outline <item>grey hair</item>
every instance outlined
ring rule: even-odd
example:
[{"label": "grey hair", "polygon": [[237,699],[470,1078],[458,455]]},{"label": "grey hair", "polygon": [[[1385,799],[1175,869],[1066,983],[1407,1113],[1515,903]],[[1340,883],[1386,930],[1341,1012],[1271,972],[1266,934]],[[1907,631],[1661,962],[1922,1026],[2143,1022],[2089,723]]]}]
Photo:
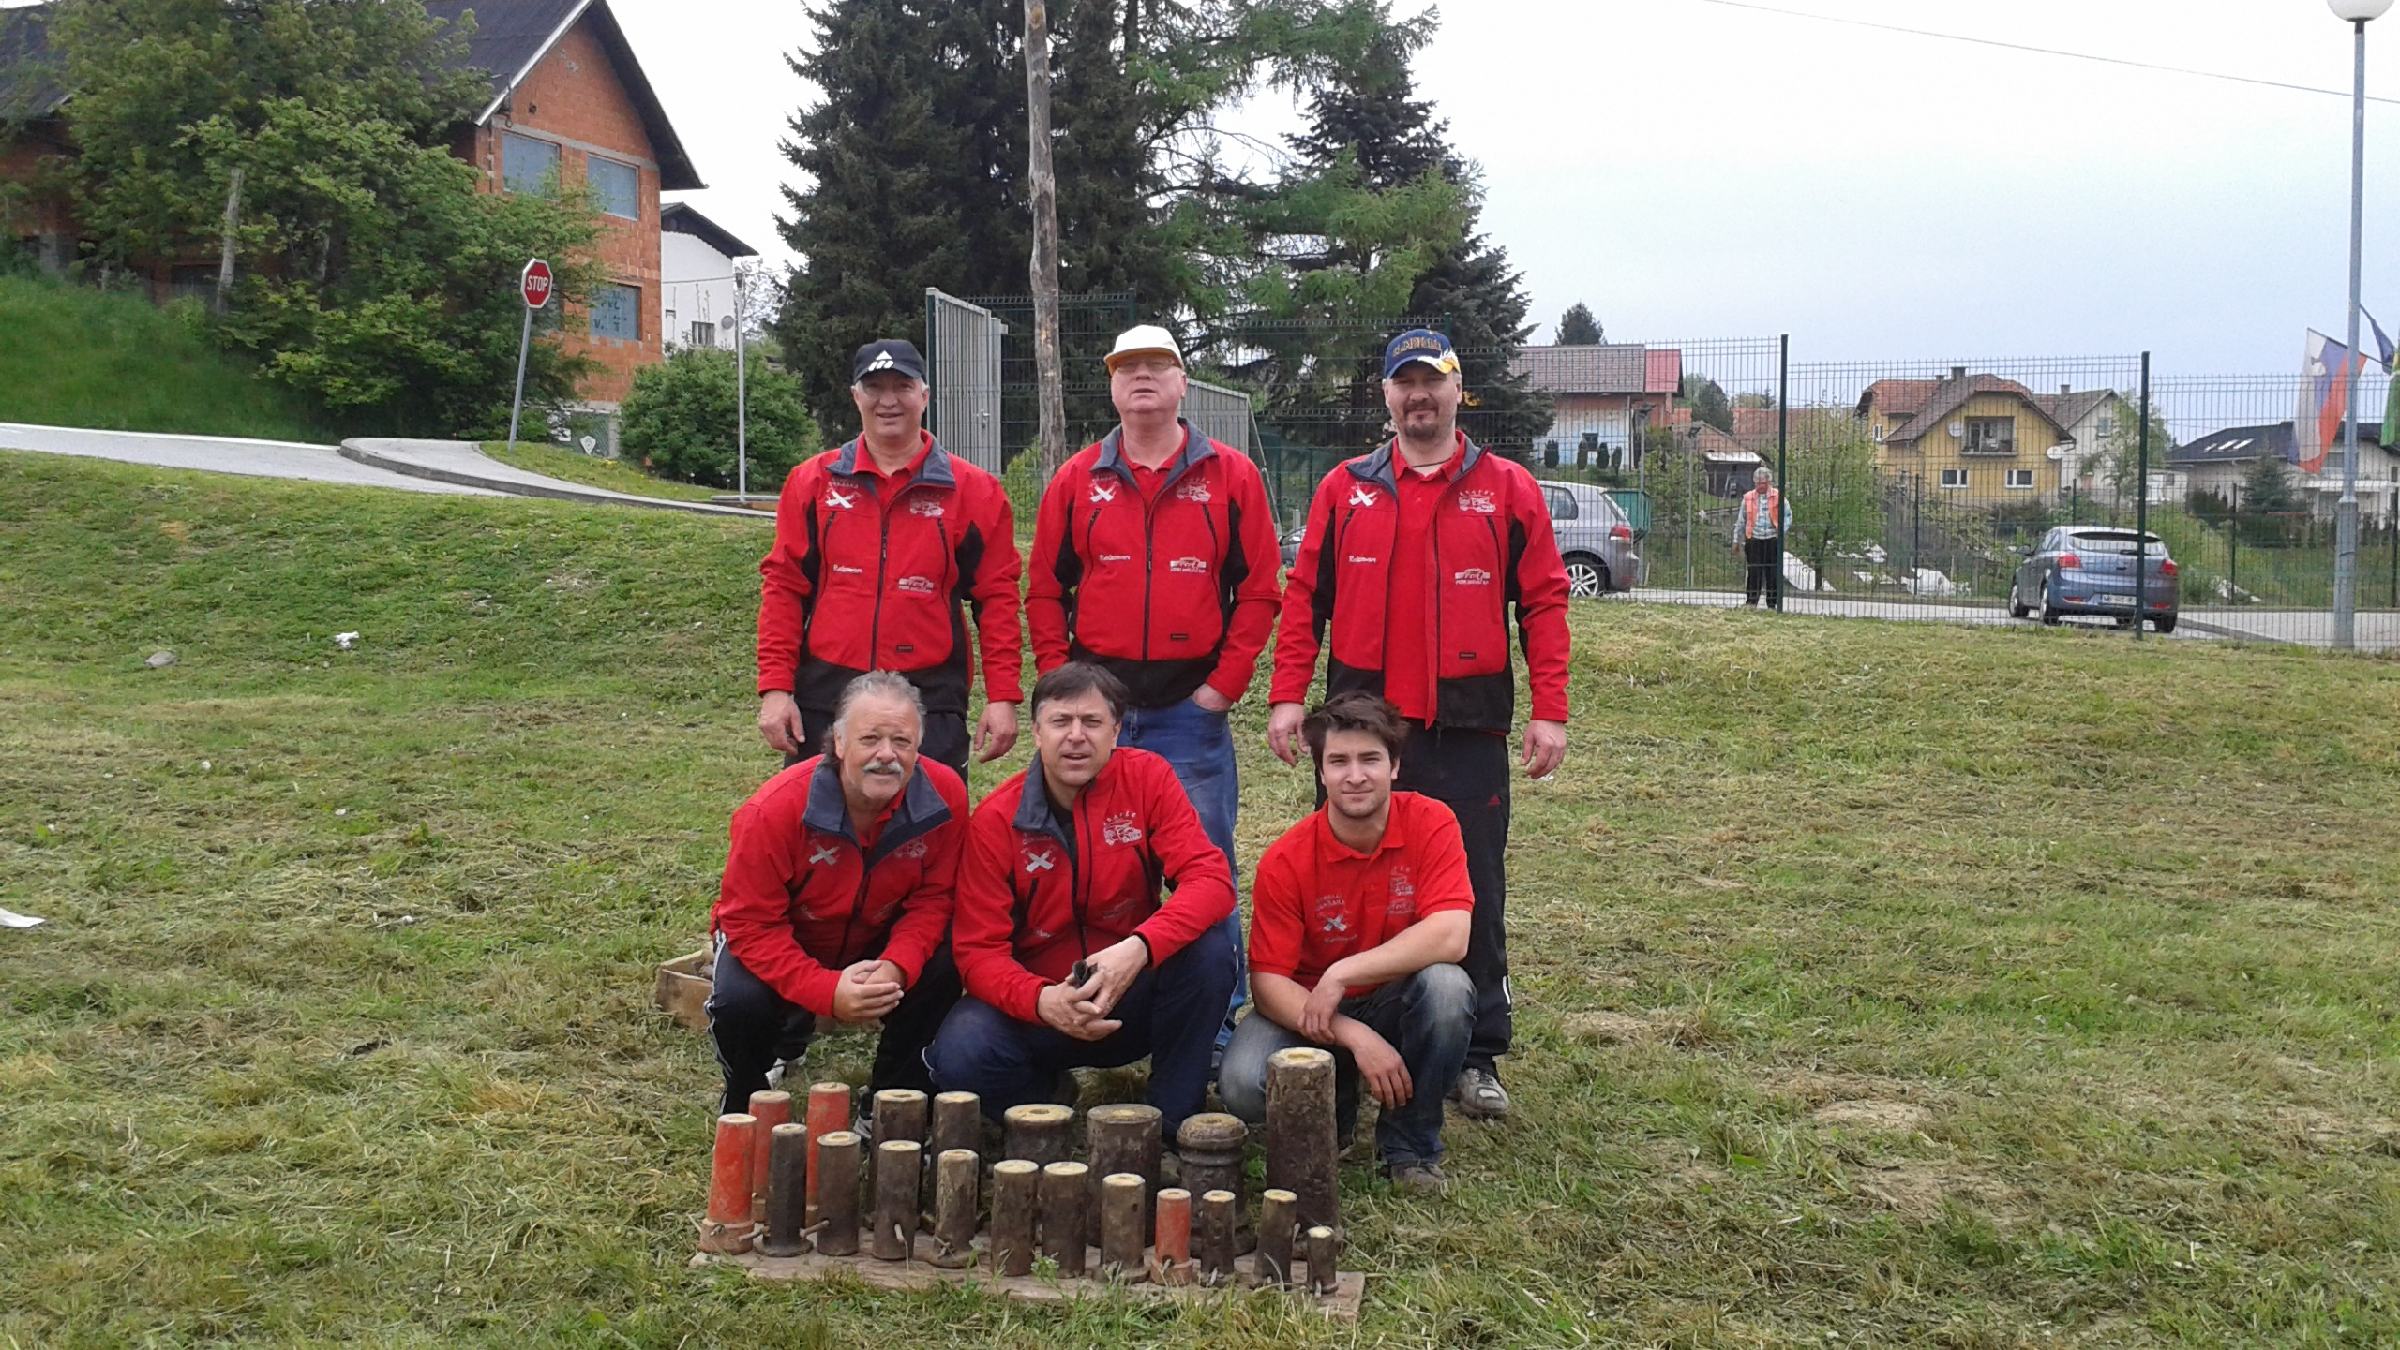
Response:
[{"label": "grey hair", "polygon": [[889,698],[911,707],[922,724],[925,714],[921,693],[903,675],[887,670],[876,670],[857,676],[846,685],[838,702],[833,724],[837,728],[846,725],[847,718],[855,703],[861,698],[875,696]]},{"label": "grey hair", "polygon": [[1772,480],[1772,471],[1763,464],[1754,469],[1754,483]]}]

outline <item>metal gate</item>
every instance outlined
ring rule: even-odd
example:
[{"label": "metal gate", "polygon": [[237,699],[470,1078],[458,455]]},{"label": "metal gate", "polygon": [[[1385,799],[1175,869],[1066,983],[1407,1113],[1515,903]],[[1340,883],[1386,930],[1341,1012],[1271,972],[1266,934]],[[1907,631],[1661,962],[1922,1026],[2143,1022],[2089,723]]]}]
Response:
[{"label": "metal gate", "polygon": [[931,396],[928,424],[950,452],[997,475],[1003,470],[1001,424],[1001,355],[1006,326],[988,310],[933,288],[926,289],[927,360]]},{"label": "metal gate", "polygon": [[1257,459],[1250,398],[1244,391],[1189,378],[1182,410],[1185,417],[1193,426],[1212,439],[1238,450],[1247,457]]}]

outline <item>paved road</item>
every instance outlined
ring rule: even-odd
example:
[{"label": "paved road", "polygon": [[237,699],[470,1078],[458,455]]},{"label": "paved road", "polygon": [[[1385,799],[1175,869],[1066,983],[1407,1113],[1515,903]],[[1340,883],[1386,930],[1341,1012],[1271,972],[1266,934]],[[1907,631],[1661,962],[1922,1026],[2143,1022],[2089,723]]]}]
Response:
[{"label": "paved road", "polygon": [[362,438],[344,441],[339,452],[345,460],[417,479],[576,502],[646,507],[772,523],[773,514],[729,506],[628,494],[552,478],[503,463],[486,456],[476,442]]},{"label": "paved road", "polygon": [[410,477],[343,458],[335,447],[267,440],[133,433],[0,422],[0,447],[98,458],[162,467],[389,488],[450,495],[504,495],[494,489]]},{"label": "paved road", "polygon": [[[2184,608],[2174,639],[2214,639],[2237,638],[2323,646],[2330,644],[2331,620],[2326,611],[2218,607]],[[1999,605],[1842,598],[1785,592],[1787,613],[1994,626],[2032,626],[2036,621],[2011,619]],[[2400,650],[2400,613],[2386,610],[2359,612],[2353,633],[2359,650],[2373,652]],[[1630,593],[1636,601],[1731,608],[1742,601],[1737,592],[1645,587]],[[2112,620],[2072,617],[2062,620],[2065,625],[2114,629]]]}]

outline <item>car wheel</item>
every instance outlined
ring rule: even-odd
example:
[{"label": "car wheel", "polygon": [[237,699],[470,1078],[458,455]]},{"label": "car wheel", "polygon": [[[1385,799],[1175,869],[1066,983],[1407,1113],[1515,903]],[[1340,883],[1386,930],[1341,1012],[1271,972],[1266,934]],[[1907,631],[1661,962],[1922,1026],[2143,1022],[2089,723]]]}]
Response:
[{"label": "car wheel", "polygon": [[2007,612],[2012,619],[2024,619],[2031,613],[2030,608],[2021,602],[2016,582],[2012,579],[2007,602]]},{"label": "car wheel", "polygon": [[1568,557],[1564,563],[1571,596],[1577,598],[1597,598],[1606,595],[1610,589],[1610,578],[1607,566],[1603,561],[1588,555],[1576,554]]},{"label": "car wheel", "polygon": [[2053,604],[2051,585],[2047,578],[2042,584],[2039,600],[2040,620],[2045,625],[2056,626],[2060,624],[2062,616]]},{"label": "car wheel", "polygon": [[2177,615],[2165,615],[2154,618],[2152,622],[2156,631],[2162,634],[2169,634],[2175,630],[2177,623]]}]

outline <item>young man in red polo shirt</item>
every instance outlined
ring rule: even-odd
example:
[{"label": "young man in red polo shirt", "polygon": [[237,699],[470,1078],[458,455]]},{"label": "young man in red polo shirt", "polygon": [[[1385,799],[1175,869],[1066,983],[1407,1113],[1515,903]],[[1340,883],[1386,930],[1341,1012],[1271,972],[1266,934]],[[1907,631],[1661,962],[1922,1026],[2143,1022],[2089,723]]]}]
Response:
[{"label": "young man in red polo shirt", "polygon": [[955,907],[953,945],[967,994],[948,1015],[926,1057],[938,1088],[980,1093],[983,1110],[996,1121],[1010,1105],[1047,1101],[1062,1070],[1150,1061],[1148,1101],[1162,1112],[1166,1140],[1203,1103],[1216,1036],[1235,978],[1235,952],[1222,923],[1235,904],[1231,873],[1166,761],[1154,753],[1115,745],[1126,695],[1116,678],[1094,664],[1070,661],[1041,676],[1032,695],[1034,762],[981,801],[973,816]]},{"label": "young man in red polo shirt", "polygon": [[1337,1119],[1345,1136],[1356,1120],[1360,1080],[1381,1106],[1375,1137],[1385,1169],[1397,1187],[1431,1193],[1447,1188],[1441,1168],[1444,1093],[1465,1062],[1475,1009],[1475,986],[1458,964],[1468,949],[1473,894],[1459,827],[1450,810],[1432,798],[1393,790],[1408,729],[1389,704],[1372,694],[1338,694],[1305,720],[1302,731],[1325,794],[1325,805],[1286,832],[1262,857],[1252,890],[1251,971],[1254,1012],[1238,1025],[1220,1071],[1219,1092],[1229,1110],[1254,1124],[1265,1120],[1268,1056],[1287,1047],[1315,1043],[1337,1053]]},{"label": "young man in red polo shirt", "polygon": [[1463,966],[1478,988],[1476,1030],[1454,1095],[1470,1118],[1502,1119],[1511,1107],[1496,1066],[1513,1039],[1505,921],[1505,860],[1510,792],[1507,739],[1516,710],[1512,647],[1524,649],[1532,704],[1520,759],[1531,777],[1541,779],[1558,767],[1566,748],[1569,588],[1542,491],[1525,469],[1474,444],[1455,424],[1463,392],[1458,358],[1443,335],[1420,329],[1401,333],[1386,347],[1384,393],[1398,435],[1378,450],[1337,467],[1323,479],[1309,509],[1304,541],[1286,581],[1271,688],[1270,747],[1290,765],[1321,643],[1327,654],[1327,694],[1359,690],[1386,697],[1410,726],[1399,787],[1433,796],[1453,810],[1463,835],[1475,896],[1472,936]]},{"label": "young man in red polo shirt", "polygon": [[828,754],[785,769],[760,788],[732,817],[730,851],[712,918],[717,951],[708,1013],[724,1080],[723,1111],[746,1111],[750,1093],[764,1089],[774,1061],[798,1059],[821,1015],[849,1023],[884,1021],[871,1078],[873,1087],[928,1088],[922,1052],[958,995],[958,981],[944,943],[968,817],[964,784],[954,772],[918,752],[924,718],[915,689],[896,673],[874,672],[850,682],[837,707]]},{"label": "young man in red polo shirt", "polygon": [[993,474],[950,455],[922,425],[929,398],[920,353],[906,340],[883,339],[857,349],[851,392],[862,422],[859,438],[795,466],[779,497],[775,541],[761,562],[762,591],[757,634],[758,727],[763,738],[792,762],[822,749],[838,695],[853,677],[870,670],[897,670],[919,690],[926,707],[922,753],[964,775],[970,749],[965,720],[973,671],[965,621],[971,611],[982,655],[986,703],[973,743],[983,762],[1004,754],[1016,739],[1022,656],[1018,585],[1020,566],[1008,498]]}]

